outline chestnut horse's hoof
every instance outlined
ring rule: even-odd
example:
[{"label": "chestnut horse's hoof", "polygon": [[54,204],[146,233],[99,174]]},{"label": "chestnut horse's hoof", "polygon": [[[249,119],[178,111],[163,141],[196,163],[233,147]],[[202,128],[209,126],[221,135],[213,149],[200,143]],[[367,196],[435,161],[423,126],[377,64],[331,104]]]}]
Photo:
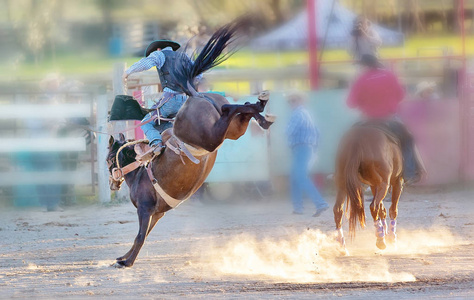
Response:
[{"label": "chestnut horse's hoof", "polygon": [[376,244],[377,248],[382,249],[380,250],[385,250],[386,248],[385,239],[383,238],[377,238]]},{"label": "chestnut horse's hoof", "polygon": [[339,254],[342,256],[350,256],[350,254],[346,247],[344,246],[340,246],[338,250],[339,250]]},{"label": "chestnut horse's hoof", "polygon": [[396,247],[397,242],[397,238],[396,234],[392,233],[389,233],[387,236],[387,240],[388,244],[392,245],[390,246],[394,246]]}]

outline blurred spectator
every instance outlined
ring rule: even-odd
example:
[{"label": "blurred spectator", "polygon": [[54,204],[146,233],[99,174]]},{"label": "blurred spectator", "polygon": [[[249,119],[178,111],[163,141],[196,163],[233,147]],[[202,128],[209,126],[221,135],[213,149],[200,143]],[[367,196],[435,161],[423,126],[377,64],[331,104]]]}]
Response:
[{"label": "blurred spectator", "polygon": [[361,74],[356,80],[350,90],[347,101],[347,105],[352,108],[356,108],[361,111],[364,119],[371,124],[385,127],[393,133],[399,140],[404,160],[403,175],[405,182],[410,183],[414,183],[420,180],[425,173],[422,161],[417,150],[412,136],[401,122],[396,116],[400,102],[404,99],[404,91],[396,75],[390,71],[382,68],[376,56],[366,54],[362,56],[360,63],[363,69]]},{"label": "blurred spectator", "polygon": [[373,56],[378,57],[378,48],[382,45],[382,41],[379,35],[373,28],[370,21],[364,16],[358,16],[354,21],[353,28],[351,32],[351,39],[350,52],[352,56],[355,61],[360,61],[363,55],[368,54]]},{"label": "blurred spectator", "polygon": [[292,205],[293,203],[294,214],[303,214],[303,197],[305,193],[312,201],[316,207],[316,213],[312,216],[316,217],[329,208],[329,207],[309,177],[309,170],[313,161],[314,153],[318,145],[319,133],[313,122],[310,114],[304,105],[307,100],[307,96],[304,93],[294,92],[288,95],[287,99],[292,111],[289,123],[287,129],[288,142],[292,155],[292,162],[290,178]]},{"label": "blurred spectator", "polygon": [[424,81],[417,84],[415,95],[417,100],[438,100],[439,96],[436,92],[436,84],[433,82]]}]

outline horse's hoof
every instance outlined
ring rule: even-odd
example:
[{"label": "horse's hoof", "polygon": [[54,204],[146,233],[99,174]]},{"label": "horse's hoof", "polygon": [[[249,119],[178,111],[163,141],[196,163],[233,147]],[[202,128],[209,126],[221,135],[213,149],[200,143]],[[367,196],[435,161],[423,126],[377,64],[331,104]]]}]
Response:
[{"label": "horse's hoof", "polygon": [[275,122],[275,121],[277,117],[276,115],[270,114],[265,114],[265,119],[267,122],[271,122],[271,123]]},{"label": "horse's hoof", "polygon": [[267,90],[260,92],[260,93],[258,97],[258,100],[263,101],[268,101],[269,99],[270,94],[268,90]]},{"label": "horse's hoof", "polygon": [[124,256],[123,256],[116,258],[116,261],[122,261],[126,259]]},{"label": "horse's hoof", "polygon": [[115,263],[110,266],[112,266],[116,268],[121,268],[132,267],[127,265],[123,262],[125,261],[116,261]]},{"label": "horse's hoof", "polygon": [[387,242],[392,245],[395,245],[397,241],[397,239],[396,235],[390,234],[390,232],[387,236]]},{"label": "horse's hoof", "polygon": [[377,238],[376,244],[377,248],[382,249],[380,250],[385,250],[386,248],[385,239],[383,238]]},{"label": "horse's hoof", "polygon": [[270,127],[273,123],[274,122],[269,122],[265,120],[266,121],[258,122],[258,123],[261,128],[265,130],[269,129]]},{"label": "horse's hoof", "polygon": [[350,254],[346,247],[344,246],[345,247],[341,247],[343,246],[339,247],[339,254],[342,256],[350,256]]}]

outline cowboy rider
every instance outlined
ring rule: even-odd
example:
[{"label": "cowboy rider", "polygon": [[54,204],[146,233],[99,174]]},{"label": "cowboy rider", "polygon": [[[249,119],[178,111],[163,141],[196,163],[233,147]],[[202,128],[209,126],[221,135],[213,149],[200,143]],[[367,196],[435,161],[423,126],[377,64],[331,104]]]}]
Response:
[{"label": "cowboy rider", "polygon": [[[163,89],[163,95],[160,100],[156,104],[152,106],[153,111],[147,114],[141,122],[147,121],[159,114],[159,116],[166,118],[170,118],[174,117],[185,102],[187,98],[178,84],[173,71],[174,62],[178,59],[191,59],[185,55],[178,55],[175,51],[181,47],[179,43],[168,40],[155,40],[145,49],[145,57],[132,65],[123,74],[122,78],[125,84],[128,76],[134,73],[145,71],[151,68],[156,67]],[[151,149],[143,155],[154,153],[154,154],[159,155],[163,149],[162,137],[160,132],[172,126],[171,123],[167,122],[160,125],[154,120],[146,124],[142,124],[141,128],[149,141]]]},{"label": "cowboy rider", "polygon": [[358,109],[362,114],[366,121],[377,124],[385,124],[392,133],[395,134],[400,141],[400,145],[404,162],[403,167],[403,176],[406,184],[410,184],[420,181],[426,172],[422,161],[415,144],[412,136],[400,120],[396,116],[399,104],[404,98],[405,92],[395,74],[389,70],[385,69],[375,55],[363,54],[359,63],[363,68],[362,72],[351,87],[347,101],[349,107]]}]

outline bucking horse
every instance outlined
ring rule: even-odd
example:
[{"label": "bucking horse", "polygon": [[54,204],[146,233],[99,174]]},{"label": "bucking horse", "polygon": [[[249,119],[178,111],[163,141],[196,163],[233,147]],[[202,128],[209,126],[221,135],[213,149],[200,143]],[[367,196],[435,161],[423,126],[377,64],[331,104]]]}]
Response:
[{"label": "bucking horse", "polygon": [[261,115],[269,99],[269,93],[264,91],[259,94],[257,103],[240,105],[229,104],[225,97],[212,93],[197,93],[193,83],[195,77],[222,62],[230,53],[223,54],[224,49],[232,42],[239,27],[239,23],[231,23],[217,30],[191,65],[185,60],[176,60],[175,68],[181,87],[189,97],[177,114],[172,128],[166,130],[162,133],[163,143],[167,146],[162,153],[145,164],[136,160],[138,150],[132,141],[126,141],[124,135],[120,134],[118,140],[110,136],[107,162],[110,174],[109,184],[112,190],[118,190],[124,181],[130,187],[130,198],[137,210],[139,222],[139,230],[132,247],[127,253],[115,260],[114,267],[132,267],[147,237],[158,221],[168,211],[176,207],[196,192],[203,183],[214,165],[218,149],[225,139],[236,140],[245,133],[251,119],[254,118],[262,128],[268,129],[275,119],[270,115]]}]

